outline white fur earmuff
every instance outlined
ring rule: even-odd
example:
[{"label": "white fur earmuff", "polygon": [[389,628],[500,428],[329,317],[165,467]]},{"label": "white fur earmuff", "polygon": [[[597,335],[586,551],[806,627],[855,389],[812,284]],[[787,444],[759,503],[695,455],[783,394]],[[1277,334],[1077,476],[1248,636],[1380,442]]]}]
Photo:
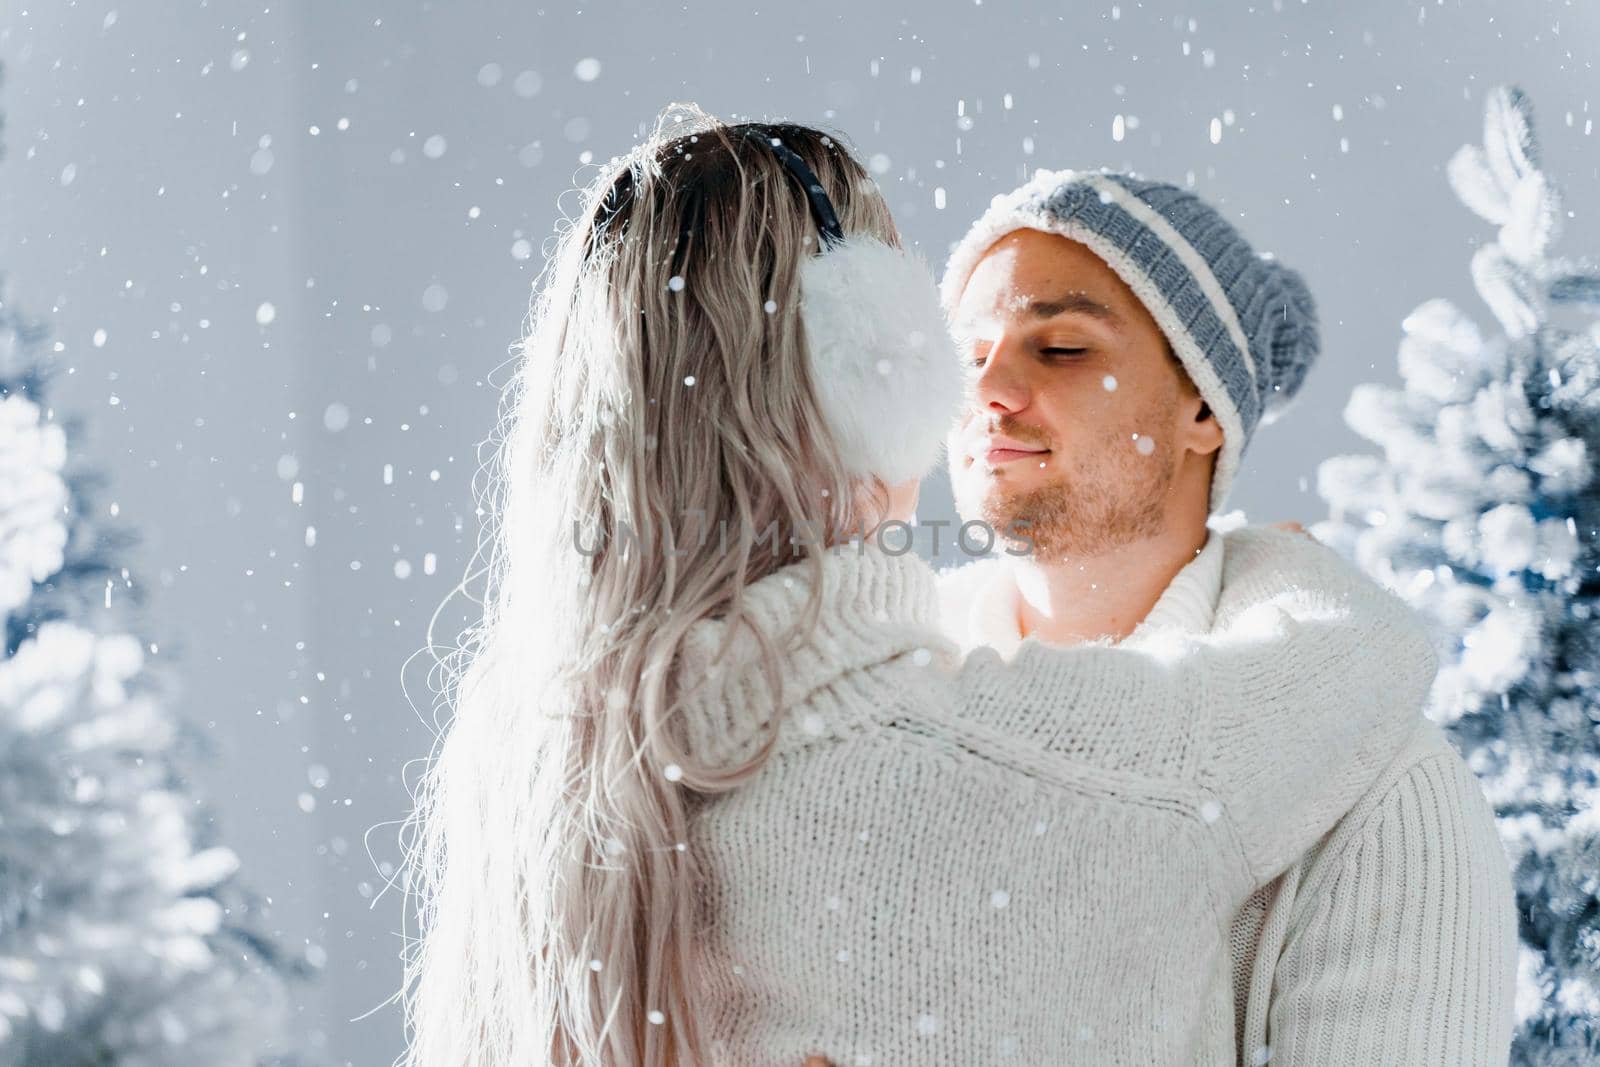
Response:
[{"label": "white fur earmuff", "polygon": [[815,391],[844,463],[854,476],[876,475],[891,485],[924,476],[938,463],[948,429],[960,413],[965,378],[946,324],[932,271],[917,256],[860,233],[835,242],[807,259],[801,270],[801,312]]}]

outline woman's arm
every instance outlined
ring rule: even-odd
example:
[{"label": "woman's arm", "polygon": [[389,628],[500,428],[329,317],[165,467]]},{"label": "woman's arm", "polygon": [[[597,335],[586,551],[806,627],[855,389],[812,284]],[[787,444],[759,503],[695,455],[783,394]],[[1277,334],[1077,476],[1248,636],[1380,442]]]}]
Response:
[{"label": "woman's arm", "polygon": [[[1074,760],[1106,764],[1112,788],[1139,788],[1137,777],[1191,797],[1206,821],[1224,820],[1234,830],[1248,876],[1256,885],[1267,883],[1335,824],[1363,794],[1422,720],[1421,709],[1437,665],[1426,631],[1410,607],[1320,544],[1296,533],[1254,528],[1228,534],[1220,599],[1210,633],[1159,631],[1133,646],[1085,645],[1062,647],[1025,639],[1010,663],[974,653],[962,667],[967,720],[1025,740],[1038,757]],[[1132,739],[1118,750],[1106,747],[1122,733]]]}]

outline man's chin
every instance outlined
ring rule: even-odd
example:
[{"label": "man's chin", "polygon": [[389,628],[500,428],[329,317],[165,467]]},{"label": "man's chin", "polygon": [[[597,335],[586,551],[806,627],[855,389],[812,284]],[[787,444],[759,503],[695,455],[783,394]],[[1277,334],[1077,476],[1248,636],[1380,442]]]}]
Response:
[{"label": "man's chin", "polygon": [[970,502],[975,513],[983,515],[1023,511],[1047,502],[1052,505],[1057,505],[1067,497],[1068,489],[1059,477],[1040,476],[1040,472],[1025,470],[1020,471],[1001,468],[984,472],[969,482],[965,499]]},{"label": "man's chin", "polygon": [[1060,483],[1030,468],[1014,469],[1017,463],[995,468],[975,467],[966,472],[963,482],[964,492],[955,493],[957,500],[968,503],[974,513],[987,512],[1012,506],[1017,502],[1053,488]]},{"label": "man's chin", "polygon": [[1017,530],[1025,531],[1052,517],[1053,508],[1039,506],[1044,502],[1033,494],[992,483],[984,492],[956,500],[957,510],[963,522],[981,522],[992,531],[997,539],[1014,539]]}]

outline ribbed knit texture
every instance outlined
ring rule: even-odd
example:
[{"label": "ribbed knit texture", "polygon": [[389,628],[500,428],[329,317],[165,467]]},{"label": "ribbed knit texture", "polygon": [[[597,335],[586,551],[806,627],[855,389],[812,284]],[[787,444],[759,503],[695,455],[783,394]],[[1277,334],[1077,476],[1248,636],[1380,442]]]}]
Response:
[{"label": "ribbed knit texture", "polygon": [[1245,990],[1239,1014],[1241,1063],[1319,1067],[1350,1064],[1387,1064],[1494,1067],[1508,1063],[1513,1020],[1517,950],[1515,899],[1506,856],[1478,782],[1437,726],[1428,721],[1323,844],[1258,893],[1236,919],[1233,935],[1236,987]]},{"label": "ribbed knit texture", "polygon": [[[747,784],[694,806],[689,845],[702,876],[695,984],[717,1064],[796,1064],[817,1051],[839,1064],[1231,1064],[1237,1059],[1230,926],[1248,899],[1324,836],[1375,780],[1416,726],[1435,663],[1425,637],[1407,608],[1321,547],[1278,530],[1230,533],[1220,561],[1221,594],[1209,634],[1148,627],[1131,648],[1097,644],[1062,649],[1022,640],[1009,664],[991,652],[967,657],[939,634],[935,577],[922,560],[849,545],[823,554],[821,622],[781,663],[782,693],[775,696],[757,668],[750,631],[731,627],[716,619],[696,625],[679,664],[682,680],[705,683],[690,696],[682,724],[690,747],[707,758],[743,758],[778,730],[772,757]],[[746,589],[746,617],[776,636],[797,617],[810,587],[800,563]],[[1157,608],[1180,618],[1206,566],[1197,559]]]}]

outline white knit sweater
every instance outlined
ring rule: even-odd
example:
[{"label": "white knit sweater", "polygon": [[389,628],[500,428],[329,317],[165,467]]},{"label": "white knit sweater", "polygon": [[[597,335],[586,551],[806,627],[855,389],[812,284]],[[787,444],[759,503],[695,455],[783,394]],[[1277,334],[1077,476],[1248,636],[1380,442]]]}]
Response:
[{"label": "white knit sweater", "polygon": [[[1229,943],[1240,1064],[1309,1067],[1379,1064],[1412,1067],[1498,1067],[1507,1063],[1513,1016],[1517,951],[1515,900],[1509,867],[1489,806],[1476,779],[1437,726],[1425,721],[1336,825],[1283,874],[1254,894],[1233,920]],[[941,574],[940,593],[947,633],[965,650],[985,645],[1007,652],[1019,645],[1014,584],[1007,581],[1001,561],[985,561]],[[1193,564],[1178,575],[1144,625],[1198,632],[1211,629],[1215,591],[1205,570]]]},{"label": "white knit sweater", "polygon": [[[782,695],[776,699],[759,667],[750,630],[709,619],[690,632],[677,677],[704,685],[688,698],[685,741],[703,757],[726,762],[750,757],[777,728],[773,756],[748,783],[695,807],[688,846],[703,875],[696,983],[716,1063],[795,1066],[813,1052],[840,1064],[1234,1064],[1237,1054],[1231,928],[1249,900],[1318,842],[1374,783],[1415,729],[1435,663],[1422,631],[1405,606],[1308,538],[1248,529],[1211,542],[1128,642],[1059,648],[1022,640],[1009,664],[990,651],[966,657],[940,633],[935,575],[916,557],[849,545],[823,553],[822,614],[814,630],[781,658]],[[745,590],[744,617],[772,635],[797,619],[809,589],[805,564],[793,565]],[[1210,633],[1187,633],[1173,624],[1209,598],[1217,604]]]}]

